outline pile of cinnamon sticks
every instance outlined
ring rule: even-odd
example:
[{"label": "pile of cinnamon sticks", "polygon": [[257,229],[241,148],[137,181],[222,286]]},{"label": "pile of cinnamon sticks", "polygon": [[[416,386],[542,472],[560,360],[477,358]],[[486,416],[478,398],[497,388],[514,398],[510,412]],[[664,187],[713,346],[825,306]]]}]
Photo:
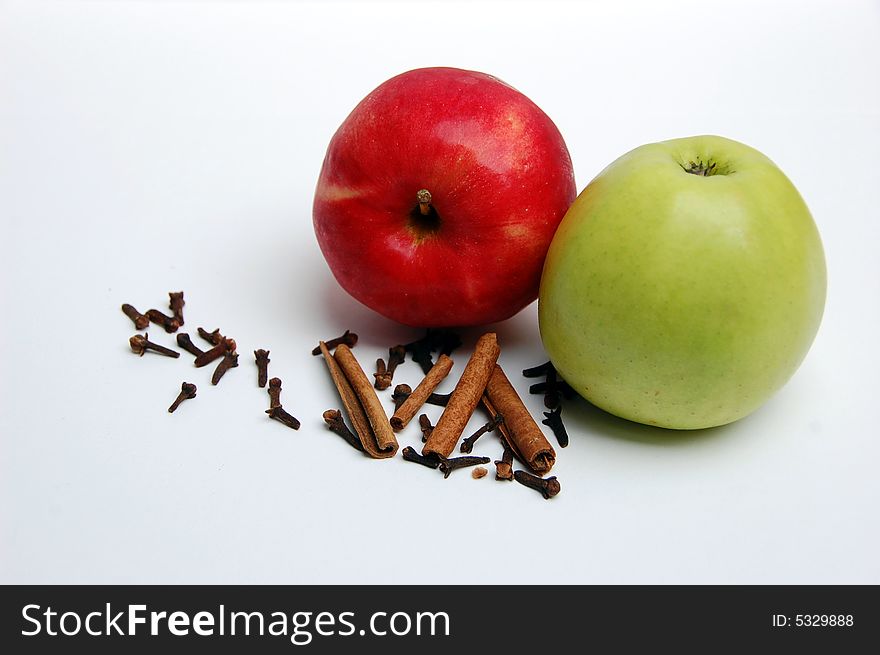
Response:
[{"label": "pile of cinnamon sticks", "polygon": [[[555,478],[544,480],[525,472],[513,472],[513,457],[517,459],[538,477],[547,474],[555,463],[556,453],[497,361],[500,351],[496,333],[487,333],[480,337],[452,393],[440,401],[445,407],[436,425],[432,427],[424,414],[419,418],[425,439],[420,457],[410,448],[404,449],[404,458],[443,471],[445,475],[457,468],[488,462],[488,458],[466,457],[450,458],[474,412],[480,405],[489,415],[489,423],[462,444],[462,452],[469,453],[474,441],[485,432],[496,430],[503,444],[503,457],[496,462],[496,480],[517,480],[541,491],[546,499],[559,493],[559,485]],[[338,345],[333,353],[323,340],[318,348],[323,357],[340,397],[345,412],[354,429],[353,434],[366,454],[374,458],[391,458],[397,453],[399,446],[395,433],[403,430],[427,402],[438,402],[435,390],[453,369],[453,361],[446,352],[441,352],[437,362],[423,367],[427,372],[414,390],[398,388],[395,393],[396,409],[389,419],[374,388],[388,388],[387,367],[378,366],[376,380],[382,379],[382,384],[373,386],[347,344]],[[328,410],[324,417],[331,429],[338,431],[341,419],[338,410]],[[326,417],[329,413],[335,425]]]}]

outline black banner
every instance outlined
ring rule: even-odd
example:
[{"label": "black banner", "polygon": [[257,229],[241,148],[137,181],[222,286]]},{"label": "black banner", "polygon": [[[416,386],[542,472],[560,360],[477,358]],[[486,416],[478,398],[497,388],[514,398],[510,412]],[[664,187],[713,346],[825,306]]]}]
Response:
[{"label": "black banner", "polygon": [[710,652],[733,647],[825,647],[847,653],[858,644],[877,643],[880,594],[877,587],[807,586],[767,587],[574,587],[474,586],[468,587],[160,586],[2,587],[0,609],[0,644],[6,652],[61,652],[82,646],[90,653],[149,652],[180,653],[206,648],[254,653],[339,652],[378,648],[386,652],[454,653],[448,649],[487,647],[519,653],[555,649],[609,647],[615,652],[628,652],[631,648]]}]

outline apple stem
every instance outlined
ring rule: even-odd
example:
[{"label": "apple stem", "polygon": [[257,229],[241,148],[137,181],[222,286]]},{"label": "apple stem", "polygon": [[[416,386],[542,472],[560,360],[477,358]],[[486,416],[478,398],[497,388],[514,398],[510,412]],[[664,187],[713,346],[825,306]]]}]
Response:
[{"label": "apple stem", "polygon": [[718,166],[716,162],[711,161],[703,162],[700,158],[696,162],[690,161],[688,166],[681,165],[686,172],[694,175],[707,177],[717,175],[723,175],[727,174],[727,171]]},{"label": "apple stem", "polygon": [[431,208],[431,204],[432,194],[426,189],[422,189],[417,192],[417,199],[421,214],[425,216],[429,215]]}]

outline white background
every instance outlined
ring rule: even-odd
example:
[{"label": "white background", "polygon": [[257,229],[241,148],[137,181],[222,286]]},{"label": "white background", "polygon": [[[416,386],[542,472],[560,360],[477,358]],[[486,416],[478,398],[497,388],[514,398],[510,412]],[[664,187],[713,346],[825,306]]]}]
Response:
[{"label": "white background", "polygon": [[[0,581],[7,583],[132,582],[253,583],[880,583],[878,380],[880,368],[880,226],[876,203],[880,180],[880,6],[875,2],[699,2],[676,3],[509,4],[341,3],[3,2],[0,6],[0,408]],[[698,433],[673,433],[632,424],[576,402],[565,409],[572,445],[559,453],[560,496],[549,502],[523,487],[457,472],[449,479],[401,460],[367,461],[324,428],[320,413],[339,404],[321,361],[308,355],[316,340],[352,328],[362,336],[355,352],[367,368],[386,348],[420,334],[375,316],[340,291],[322,260],[311,226],[311,196],[327,143],[339,123],[366,93],[393,74],[430,64],[457,66],[496,74],[536,101],[556,121],[572,153],[579,189],[615,157],[645,142],[713,132],[754,145],[775,160],[799,188],[813,212],[826,246],[830,284],[825,318],[814,347],[793,380],[757,413],[733,425]],[[209,382],[212,367],[194,370],[190,358],[135,357],[127,348],[133,327],[118,309],[122,302],[165,308],[168,290],[186,290],[186,329],[218,327],[238,340],[242,363],[215,388]],[[534,305],[497,328],[503,347],[501,362],[522,391],[521,368],[544,361]],[[266,419],[267,393],[257,387],[250,352],[259,347],[271,349],[270,373],[284,378],[283,402],[304,422],[298,433]],[[184,379],[197,383],[200,392],[172,416],[165,411]],[[417,383],[420,369],[408,361],[394,381]],[[494,458],[500,453],[494,436],[486,436],[476,450]],[[419,441],[412,425],[400,445]],[[167,344],[173,339],[153,328],[150,335]],[[537,415],[542,401],[526,399]]]}]

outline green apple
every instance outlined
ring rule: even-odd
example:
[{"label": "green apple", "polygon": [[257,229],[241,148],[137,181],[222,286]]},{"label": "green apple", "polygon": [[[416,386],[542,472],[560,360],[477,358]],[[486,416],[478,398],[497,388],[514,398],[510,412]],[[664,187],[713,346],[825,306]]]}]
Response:
[{"label": "green apple", "polygon": [[810,212],[793,184],[771,160],[751,147],[719,136],[697,136],[641,146],[613,162],[584,189],[566,214],[551,243],[543,271],[539,297],[539,319],[542,342],[561,376],[587,400],[612,414],[638,422],[676,429],[698,429],[730,423],[754,411],[791,377],[807,353],[820,324],[826,295],[826,271],[822,244]]}]

